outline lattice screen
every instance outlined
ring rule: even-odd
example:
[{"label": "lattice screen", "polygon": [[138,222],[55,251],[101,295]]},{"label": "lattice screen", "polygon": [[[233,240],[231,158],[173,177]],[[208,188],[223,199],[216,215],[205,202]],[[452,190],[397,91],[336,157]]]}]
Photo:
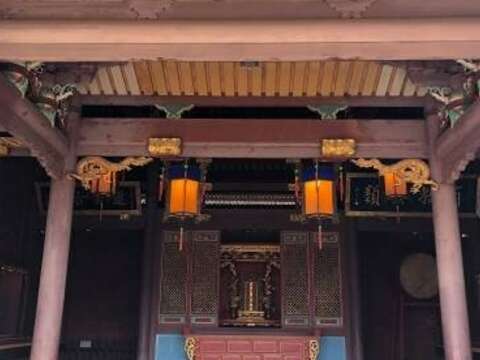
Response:
[{"label": "lattice screen", "polygon": [[[313,277],[314,281],[315,313],[315,321],[317,326],[338,326],[342,324],[342,287],[340,251],[338,233],[323,233],[323,246],[321,251],[315,251],[314,262],[314,272]],[[311,235],[316,237],[316,234]]]},{"label": "lattice screen", "polygon": [[192,311],[191,320],[192,324],[205,325],[216,324],[218,315],[218,287],[220,239],[219,232],[215,231],[193,231],[192,256],[192,299],[191,307]]},{"label": "lattice screen", "polygon": [[185,251],[179,251],[178,240],[179,232],[164,232],[162,244],[161,277],[160,282],[160,306],[159,323],[164,324],[183,324],[186,320],[186,289],[187,265]]},{"label": "lattice screen", "polygon": [[304,232],[283,232],[281,235],[281,256],[282,262],[281,267],[283,302],[283,322],[284,326],[308,326],[309,322],[308,261],[308,233]]}]

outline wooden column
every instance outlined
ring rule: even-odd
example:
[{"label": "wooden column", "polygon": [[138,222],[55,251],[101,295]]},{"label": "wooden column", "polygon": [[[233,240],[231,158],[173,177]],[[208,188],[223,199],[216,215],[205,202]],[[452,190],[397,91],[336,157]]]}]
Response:
[{"label": "wooden column", "polygon": [[58,180],[52,180],[51,184],[48,213],[39,290],[31,355],[30,360],[56,360],[58,355],[62,318],[68,262],[74,191],[74,181],[65,177]]},{"label": "wooden column", "polygon": [[153,293],[153,280],[154,244],[156,233],[156,225],[160,218],[157,210],[158,188],[158,183],[159,163],[155,162],[149,165],[147,175],[147,200],[145,224],[143,253],[142,274],[142,286],[140,302],[139,321],[139,332],[137,350],[137,360],[149,360],[154,356],[150,354],[151,344],[153,335],[151,331],[151,316],[153,305],[152,299]]},{"label": "wooden column", "polygon": [[76,137],[80,119],[78,112],[73,112],[69,118],[68,129],[70,136],[69,154],[65,160],[66,165],[64,173],[59,179],[52,179],[51,183],[41,271],[35,322],[30,360],[57,360],[60,340],[68,263],[75,185],[75,181],[68,178],[67,173],[72,170],[76,160],[75,151]]},{"label": "wooden column", "polygon": [[435,141],[438,137],[440,122],[436,115],[429,115],[427,120],[428,124],[428,135],[430,147],[430,163],[433,179],[439,182],[439,187],[437,191],[432,191],[433,219],[435,238],[440,300],[445,358],[449,360],[468,360],[472,359],[464,274],[458,214],[455,184],[442,183],[441,172],[441,160],[435,155]]}]

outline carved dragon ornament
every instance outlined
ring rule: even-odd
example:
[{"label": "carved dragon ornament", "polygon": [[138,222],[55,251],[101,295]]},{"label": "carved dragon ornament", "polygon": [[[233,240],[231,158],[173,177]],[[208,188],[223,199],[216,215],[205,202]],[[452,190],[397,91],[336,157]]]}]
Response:
[{"label": "carved dragon ornament", "polygon": [[414,194],[419,192],[422,186],[426,185],[430,186],[434,190],[438,190],[438,184],[430,178],[430,170],[427,163],[418,159],[405,159],[391,165],[383,165],[379,159],[358,159],[356,160],[352,160],[353,163],[362,168],[373,168],[378,170],[380,177],[387,173],[394,173],[408,183],[412,183],[413,185],[410,191]]}]

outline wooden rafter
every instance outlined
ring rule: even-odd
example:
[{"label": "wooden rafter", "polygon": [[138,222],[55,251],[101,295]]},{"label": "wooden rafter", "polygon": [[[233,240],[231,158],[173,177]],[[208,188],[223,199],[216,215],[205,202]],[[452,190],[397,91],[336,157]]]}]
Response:
[{"label": "wooden rafter", "polygon": [[51,177],[58,178],[63,174],[65,159],[68,153],[68,142],[65,136],[59,131],[51,126],[44,116],[27,100],[23,98],[9,82],[0,74],[0,126],[21,141],[24,145],[30,149],[31,154],[37,158]]},{"label": "wooden rafter", "polygon": [[225,61],[259,60],[303,60],[336,58],[382,60],[476,58],[480,50],[480,20],[475,17],[452,17],[448,18],[414,18],[343,20],[253,20],[209,21],[202,20],[122,21],[107,20],[97,21],[54,20],[0,21],[0,58],[11,60],[76,61],[128,61],[136,59],[156,59],[160,58],[186,60]]},{"label": "wooden rafter", "polygon": [[147,156],[147,140],[151,137],[180,137],[183,141],[183,155],[188,157],[227,158],[315,158],[320,156],[320,139],[325,138],[354,138],[357,142],[357,157],[405,158],[426,158],[427,154],[425,139],[424,120],[323,120],[287,119],[283,120],[257,119],[182,119],[174,120],[160,119],[82,118],[78,148],[78,155],[125,156]]},{"label": "wooden rafter", "polygon": [[473,104],[456,124],[454,127],[447,130],[439,136],[436,142],[436,155],[441,164],[442,182],[452,183],[459,178],[460,174],[466,167],[471,160],[473,160],[480,149],[480,101]]}]

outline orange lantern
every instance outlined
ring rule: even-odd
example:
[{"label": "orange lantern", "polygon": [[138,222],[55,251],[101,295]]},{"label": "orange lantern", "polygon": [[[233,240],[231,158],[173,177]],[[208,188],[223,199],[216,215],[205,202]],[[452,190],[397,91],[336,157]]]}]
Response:
[{"label": "orange lantern", "polygon": [[201,172],[199,167],[186,164],[177,164],[169,167],[168,172],[168,180],[169,182],[167,200],[167,209],[169,217],[175,217],[183,220],[189,218],[194,218],[200,214]]},{"label": "orange lantern", "polygon": [[320,166],[316,165],[305,169],[302,174],[303,186],[303,215],[307,218],[317,218],[315,219],[331,218],[335,212],[335,191],[334,172],[332,168],[328,166]]},{"label": "orange lantern", "polygon": [[203,198],[202,194],[205,187],[202,183],[202,172],[199,166],[189,165],[186,161],[184,164],[176,164],[168,167],[168,190],[166,198],[166,206],[167,218],[175,218],[181,221],[179,244],[179,250],[183,250],[183,223],[189,219],[198,220],[203,216],[200,214]]},{"label": "orange lantern", "polygon": [[389,172],[385,172],[382,177],[383,177],[383,187],[384,195],[388,198],[397,198],[406,196],[408,193],[407,182],[401,177],[393,171]]},{"label": "orange lantern", "polygon": [[110,196],[114,195],[116,191],[117,179],[117,172],[109,172],[101,175],[95,179],[90,181],[89,189],[92,193],[97,194],[103,196]]}]

